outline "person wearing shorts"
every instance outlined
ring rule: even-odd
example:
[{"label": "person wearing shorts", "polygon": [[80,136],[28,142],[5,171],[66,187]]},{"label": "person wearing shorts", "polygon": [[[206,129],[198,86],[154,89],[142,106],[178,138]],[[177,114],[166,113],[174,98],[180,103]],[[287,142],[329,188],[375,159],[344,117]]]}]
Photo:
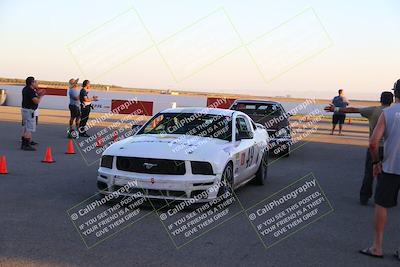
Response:
[{"label": "person wearing shorts", "polygon": [[[400,190],[400,102],[400,78],[394,85],[395,104],[390,107],[384,109],[380,117],[370,140],[370,147],[373,164],[373,174],[377,179],[377,183],[375,191],[374,241],[371,247],[361,250],[360,253],[377,258],[383,258],[383,253],[382,249],[384,230],[387,219],[387,209],[397,206],[398,195]],[[379,143],[382,138],[384,139],[384,153],[382,162],[379,158]],[[400,254],[397,249],[395,256],[400,260]]]},{"label": "person wearing shorts", "polygon": [[346,118],[346,114],[339,111],[339,108],[345,108],[349,105],[349,101],[347,99],[344,95],[344,90],[339,88],[338,92],[338,96],[335,96],[332,101],[333,106],[335,107],[334,112],[332,119],[332,128],[331,135],[333,135],[337,124],[339,124],[339,135],[343,134],[342,133],[342,128]]},{"label": "person wearing shorts", "polygon": [[[344,124],[346,117],[346,115],[344,114],[334,113],[332,119],[332,123],[335,127],[338,123],[339,125],[339,127]],[[341,132],[340,128],[339,130],[339,134]]]},{"label": "person wearing shorts", "polygon": [[378,182],[376,188],[375,203],[383,207],[387,208],[391,208],[397,206],[398,199],[398,195],[400,188],[400,174],[387,173],[383,171],[378,178]]},{"label": "person wearing shorts", "polygon": [[37,150],[31,145],[32,139],[32,133],[36,131],[36,123],[35,110],[37,109],[40,102],[45,92],[44,90],[39,90],[37,81],[32,77],[28,77],[26,80],[26,86],[23,88],[22,93],[21,116],[22,116],[22,138],[21,149],[27,151],[33,151]]},{"label": "person wearing shorts", "polygon": [[[80,108],[80,103],[79,96],[80,92],[78,88],[78,83],[79,79],[70,79],[69,81],[69,85],[70,85],[68,93],[69,99],[69,104],[70,116],[69,125],[68,138],[76,138],[78,137],[78,133],[81,115]],[[76,131],[72,128],[75,120]]]},{"label": "person wearing shorts", "polygon": [[[38,125],[39,109],[38,107],[35,111],[34,109],[34,115],[36,123],[36,127],[35,127],[36,129]],[[37,141],[36,143],[33,139],[31,139],[30,144],[32,146],[38,145]],[[23,135],[23,134],[22,132],[21,141],[22,143],[24,138]],[[21,125],[23,126],[24,124],[23,120]]]},{"label": "person wearing shorts", "polygon": [[[345,114],[350,113],[359,113],[363,117],[368,119],[369,125],[369,136],[371,137],[380,116],[385,108],[389,107],[393,102],[393,93],[389,91],[385,91],[381,93],[380,100],[381,105],[377,106],[363,107],[364,108],[353,107],[339,108],[338,111]],[[373,184],[374,180],[373,175],[373,168],[370,150],[369,147],[366,152],[365,168],[364,172],[364,176],[362,184],[360,191],[360,205],[367,205],[369,200],[373,194]],[[379,150],[379,154],[381,160],[383,157],[383,140],[381,140]],[[324,110],[328,112],[333,112],[335,108],[333,105],[325,106]]]}]

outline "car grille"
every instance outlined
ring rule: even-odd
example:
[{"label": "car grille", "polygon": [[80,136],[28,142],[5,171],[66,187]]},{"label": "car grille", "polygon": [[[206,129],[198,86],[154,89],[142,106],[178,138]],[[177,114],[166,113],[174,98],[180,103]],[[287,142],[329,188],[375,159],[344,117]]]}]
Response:
[{"label": "car grille", "polygon": [[[169,197],[186,198],[187,196],[185,191],[169,190],[146,189],[144,187],[143,189],[137,188],[131,188],[128,193],[130,194],[134,194],[141,193],[145,196],[154,196],[165,197]],[[124,186],[120,186],[114,185],[113,189],[116,191],[122,188]]]},{"label": "car grille", "polygon": [[122,189],[123,188],[124,188],[124,192],[128,193],[129,194],[137,194],[139,193],[144,194],[144,190],[139,188],[129,188],[127,192],[125,188],[123,187],[125,186],[114,185],[113,188],[114,191],[117,191]]},{"label": "car grille", "polygon": [[118,170],[140,173],[156,174],[177,175],[184,175],[186,172],[185,166],[185,162],[181,160],[154,159],[149,158],[129,157],[123,157],[119,156],[117,159],[116,165]]}]

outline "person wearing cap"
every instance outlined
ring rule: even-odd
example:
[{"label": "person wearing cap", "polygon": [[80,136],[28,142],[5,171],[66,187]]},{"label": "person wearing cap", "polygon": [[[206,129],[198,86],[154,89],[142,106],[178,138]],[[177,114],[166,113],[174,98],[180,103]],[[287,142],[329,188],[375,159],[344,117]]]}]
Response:
[{"label": "person wearing cap", "polygon": [[[80,92],[78,88],[78,83],[79,79],[70,79],[69,82],[69,89],[68,93],[69,99],[69,104],[70,116],[69,125],[68,138],[76,138],[78,137],[78,133],[80,121],[81,114],[80,107],[80,97],[79,99]],[[75,120],[76,130],[77,131],[74,131],[73,126]]]},{"label": "person wearing cap", "polygon": [[34,151],[37,149],[32,146],[32,133],[36,131],[36,125],[35,110],[37,109],[40,102],[45,92],[44,90],[39,90],[37,81],[32,76],[26,78],[26,86],[22,90],[22,101],[21,105],[22,125],[22,138],[21,149],[27,151]]},{"label": "person wearing cap", "polygon": [[[325,111],[330,112],[337,111],[344,114],[349,113],[360,113],[362,117],[367,118],[369,123],[369,136],[371,137],[378,120],[380,116],[384,109],[390,106],[393,102],[393,93],[389,91],[385,91],[381,93],[380,100],[381,106],[373,106],[361,108],[351,107],[342,108],[331,105],[324,108]],[[367,205],[368,201],[372,196],[373,192],[373,176],[372,172],[373,168],[371,156],[369,148],[368,147],[366,154],[364,176],[362,184],[360,191],[360,204]],[[381,140],[379,148],[379,153],[381,159],[383,156],[383,140]]]},{"label": "person wearing cap", "polygon": [[82,86],[82,88],[79,95],[81,111],[81,118],[79,126],[79,136],[84,137],[90,137],[87,133],[87,129],[86,125],[89,118],[89,115],[92,108],[91,102],[93,101],[97,101],[98,100],[97,96],[93,96],[92,98],[89,98],[88,94],[91,87],[90,86],[90,81],[88,80],[84,80]]},{"label": "person wearing cap", "polygon": [[[346,114],[338,111],[339,110],[334,110],[334,113],[332,119],[332,126],[331,135],[333,135],[337,124],[339,124],[339,135],[342,135],[342,129],[344,122],[346,118]],[[349,105],[349,101],[347,99],[344,95],[344,90],[339,88],[338,92],[338,96],[333,97],[332,104],[337,108],[344,108],[348,106]]]},{"label": "person wearing cap", "polygon": [[[374,231],[374,237],[373,246],[359,251],[362,254],[377,258],[383,258],[383,253],[382,249],[384,229],[387,219],[387,209],[397,205],[397,200],[400,189],[400,100],[400,78],[394,85],[395,104],[390,107],[385,108],[379,118],[376,126],[370,140],[370,148],[373,165],[373,174],[377,179],[375,194]],[[379,157],[379,144],[382,138],[384,139],[384,148],[383,161]],[[394,254],[400,261],[400,254],[398,249]]]}]

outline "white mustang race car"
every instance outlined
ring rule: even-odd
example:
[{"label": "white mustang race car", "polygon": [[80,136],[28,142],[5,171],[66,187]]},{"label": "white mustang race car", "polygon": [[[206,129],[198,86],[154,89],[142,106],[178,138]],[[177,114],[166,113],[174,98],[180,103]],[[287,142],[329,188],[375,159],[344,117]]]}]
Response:
[{"label": "white mustang race car", "polygon": [[131,195],[141,192],[146,198],[157,199],[186,200],[194,200],[200,202],[210,201],[240,186],[253,179],[258,184],[263,185],[267,175],[267,165],[268,153],[267,149],[268,133],[262,125],[256,124],[244,113],[237,111],[221,109],[201,108],[175,108],[162,111],[153,117],[133,136],[120,141],[113,144],[104,151],[98,171],[97,184],[101,194],[106,195],[121,192],[121,188],[129,184],[136,185],[121,195]]}]

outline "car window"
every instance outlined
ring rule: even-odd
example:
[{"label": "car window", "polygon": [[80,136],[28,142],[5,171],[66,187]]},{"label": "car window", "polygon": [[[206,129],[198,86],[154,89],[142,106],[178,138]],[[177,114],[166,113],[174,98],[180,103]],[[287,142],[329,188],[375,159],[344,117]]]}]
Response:
[{"label": "car window", "polygon": [[251,132],[249,125],[247,121],[244,117],[237,117],[236,122],[236,126],[237,132]]},{"label": "car window", "polygon": [[257,106],[252,104],[245,104],[247,105],[243,105],[243,109],[248,110],[256,110],[257,108]]},{"label": "car window", "polygon": [[273,104],[271,105],[266,105],[262,106],[262,109],[266,114],[271,115],[278,116],[282,115],[282,110],[280,105],[278,104]]},{"label": "car window", "polygon": [[282,115],[282,109],[279,103],[261,103],[257,104],[249,103],[237,103],[236,105],[232,106],[232,109],[237,110],[243,112],[248,115],[269,115],[278,116]]},{"label": "car window", "polygon": [[232,128],[231,117],[222,115],[218,115],[194,113],[165,113],[156,115],[137,133],[137,135],[144,134],[174,134],[198,136],[216,138],[228,141],[231,141],[231,130]]}]

